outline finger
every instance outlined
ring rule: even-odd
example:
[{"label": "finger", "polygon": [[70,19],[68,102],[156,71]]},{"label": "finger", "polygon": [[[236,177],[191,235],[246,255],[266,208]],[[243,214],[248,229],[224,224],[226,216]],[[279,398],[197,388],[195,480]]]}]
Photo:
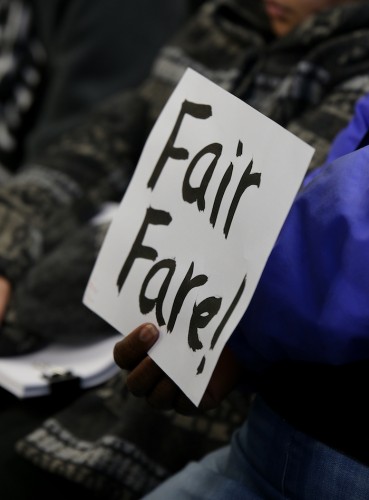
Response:
[{"label": "finger", "polygon": [[161,379],[155,386],[149,394],[147,400],[150,405],[156,409],[161,410],[169,410],[174,408],[175,403],[179,390],[178,386],[168,377],[165,374]]},{"label": "finger", "polygon": [[116,363],[121,369],[132,370],[137,365],[146,357],[147,351],[151,348],[158,338],[159,333],[153,324],[149,323],[141,325],[120,341],[115,344],[113,354]]},{"label": "finger", "polygon": [[142,397],[147,395],[154,389],[155,385],[159,382],[162,377],[164,373],[154,361],[150,358],[147,355],[129,374],[126,380],[127,386],[130,392],[136,396]]},{"label": "finger", "polygon": [[5,278],[1,276],[0,277],[0,323],[2,322],[5,316],[8,305],[10,300],[11,290],[11,285],[9,281]]}]

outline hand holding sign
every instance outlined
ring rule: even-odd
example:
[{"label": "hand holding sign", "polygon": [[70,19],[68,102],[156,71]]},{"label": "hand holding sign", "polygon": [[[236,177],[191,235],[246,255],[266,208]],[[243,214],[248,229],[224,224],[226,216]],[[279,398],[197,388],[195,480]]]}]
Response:
[{"label": "hand holding sign", "polygon": [[188,69],[164,108],[147,141],[129,187],[111,224],[85,292],[83,302],[123,334],[136,329],[138,325],[149,322],[159,326],[160,337],[150,350],[150,356],[181,389],[196,406],[200,403],[225,344],[248,306],[268,257],[303,178],[313,153],[312,148],[246,104],[192,70]]},{"label": "hand holding sign", "polygon": [[[115,362],[123,369],[131,371],[127,378],[127,387],[135,395],[139,397],[145,397],[150,404],[157,409],[164,410],[174,409],[179,413],[187,415],[195,413],[199,410],[184,394],[172,380],[159,367],[147,354],[149,350],[159,338],[159,331],[151,324],[144,324],[137,328],[121,341],[115,345],[114,354]],[[244,370],[231,352],[226,347],[221,354],[207,388],[198,408],[205,411],[217,407],[235,386]]]}]

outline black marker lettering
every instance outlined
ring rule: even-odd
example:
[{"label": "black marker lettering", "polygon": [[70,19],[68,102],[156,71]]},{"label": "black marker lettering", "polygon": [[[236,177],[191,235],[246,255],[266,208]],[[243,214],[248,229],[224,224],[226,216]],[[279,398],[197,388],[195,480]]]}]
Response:
[{"label": "black marker lettering", "polygon": [[193,288],[203,286],[208,280],[207,276],[203,275],[198,275],[193,278],[192,279],[192,275],[194,267],[194,263],[192,262],[188,271],[179,288],[173,303],[172,309],[168,323],[167,328],[169,332],[173,331],[177,317],[181,309],[185,299],[188,294]]},{"label": "black marker lettering", "polygon": [[208,324],[219,311],[221,305],[222,299],[215,297],[208,297],[198,304],[194,305],[189,327],[188,340],[189,347],[194,351],[202,349],[203,345],[199,339],[198,330],[205,328]]},{"label": "black marker lettering", "polygon": [[168,225],[171,223],[172,219],[171,215],[167,212],[162,210],[158,210],[148,207],[144,220],[136,238],[133,244],[130,252],[119,274],[117,281],[118,293],[120,293],[130,270],[135,260],[140,258],[155,261],[158,254],[156,250],[151,247],[142,245],[142,243],[149,225]]},{"label": "black marker lettering", "polygon": [[189,115],[198,119],[206,119],[212,116],[212,109],[210,105],[200,104],[195,103],[185,100],[182,104],[181,109],[173,129],[148,182],[148,187],[153,190],[160,175],[168,159],[171,158],[178,160],[184,160],[188,158],[189,152],[184,148],[175,147],[174,144],[185,115]]},{"label": "black marker lettering", "polygon": [[221,204],[226,190],[232,177],[233,169],[233,165],[231,162],[228,168],[223,177],[218,189],[214,202],[213,207],[210,218],[210,222],[214,228],[216,222]]},{"label": "black marker lettering", "polygon": [[197,371],[196,375],[198,375],[202,373],[203,372],[206,360],[206,359],[204,355],[203,358],[202,358],[200,363],[197,369]]},{"label": "black marker lettering", "polygon": [[261,180],[261,173],[251,173],[252,168],[253,164],[253,160],[251,160],[242,176],[237,188],[228,213],[224,228],[224,234],[227,239],[234,216],[241,198],[246,189],[251,186],[256,186],[259,188]]},{"label": "black marker lettering", "polygon": [[[194,203],[196,200],[199,211],[204,211],[205,207],[205,196],[206,190],[223,149],[222,145],[218,143],[212,143],[205,147],[197,153],[191,162],[188,168],[184,178],[182,190],[183,199],[189,203]],[[196,166],[203,156],[208,154],[212,154],[213,158],[203,177],[199,187],[192,187],[190,183],[190,178]]]},{"label": "black marker lettering", "polygon": [[[153,266],[147,275],[142,285],[139,300],[140,309],[142,314],[146,314],[153,310],[156,304],[156,318],[159,326],[165,325],[165,321],[162,313],[164,300],[171,280],[176,268],[176,262],[172,259],[164,259]],[[150,282],[157,272],[167,267],[168,272],[161,286],[158,294],[155,299],[151,299],[146,296],[145,293]]]},{"label": "black marker lettering", "polygon": [[236,156],[239,157],[243,154],[243,144],[240,140],[238,143],[237,149]]},{"label": "black marker lettering", "polygon": [[224,327],[228,321],[239,301],[242,295],[246,285],[246,276],[245,276],[236,294],[236,295],[218,327],[213,336],[211,343],[210,349],[214,349],[215,345],[219,338],[222,332]]}]

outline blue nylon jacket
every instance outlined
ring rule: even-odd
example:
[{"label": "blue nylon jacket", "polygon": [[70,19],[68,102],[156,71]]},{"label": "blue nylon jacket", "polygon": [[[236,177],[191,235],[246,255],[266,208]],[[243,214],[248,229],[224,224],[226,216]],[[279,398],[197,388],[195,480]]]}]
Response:
[{"label": "blue nylon jacket", "polygon": [[355,150],[369,128],[369,95],[358,102],[354,118],[345,130],[340,133],[333,145],[326,163],[306,179],[304,186],[295,199],[275,246],[269,258],[250,305],[228,343],[250,368],[260,370],[274,362],[293,360],[337,365],[369,358],[369,146]]}]

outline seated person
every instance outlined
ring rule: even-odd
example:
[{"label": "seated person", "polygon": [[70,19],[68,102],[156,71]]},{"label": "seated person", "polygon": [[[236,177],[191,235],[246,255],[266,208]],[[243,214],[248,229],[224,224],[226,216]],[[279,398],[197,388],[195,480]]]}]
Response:
[{"label": "seated person", "polygon": [[[20,170],[34,155],[38,155],[64,132],[75,127],[86,119],[86,114],[100,102],[117,92],[138,86],[147,76],[154,57],[165,41],[179,28],[196,6],[186,0],[159,0],[154,3],[148,0],[141,1],[139,8],[132,8],[130,2],[111,0],[58,0],[46,3],[41,0],[5,0],[0,7],[0,24],[3,49],[0,55],[1,76],[0,81],[0,189],[8,190],[4,186],[11,174]],[[20,348],[24,337],[23,349],[30,349],[40,344],[14,325],[14,313],[10,310],[4,328]],[[29,189],[48,185],[55,193],[60,187],[51,187],[53,181],[48,174],[54,169],[25,168],[33,179],[29,185],[30,177],[26,182]],[[16,352],[4,332],[0,351],[2,355]],[[0,279],[0,294],[5,302],[9,292],[9,282]],[[49,329],[48,308],[43,307],[36,316],[45,320],[44,328]],[[5,242],[9,235],[1,215],[0,238]],[[80,306],[79,295],[71,298],[78,312]],[[41,288],[45,277],[41,271],[37,281]],[[51,308],[54,313],[58,312],[60,304],[52,303]],[[57,327],[58,321],[54,315],[51,327]],[[40,296],[31,294],[29,298],[44,300]],[[24,176],[16,174],[14,182]],[[54,275],[51,289],[58,278]],[[5,311],[1,307],[0,322]],[[18,209],[13,206],[15,218]],[[49,206],[49,214],[54,210]]]},{"label": "seated person", "polygon": [[86,112],[103,99],[119,90],[136,86],[146,77],[153,59],[159,49],[184,21],[194,7],[189,5],[189,0],[158,0],[155,5],[145,0],[133,10],[128,2],[71,0],[56,0],[46,3],[41,0],[3,0],[0,7],[1,48],[0,63],[0,168],[14,171],[21,166],[32,152],[46,146],[47,142],[58,137],[62,131],[76,125]]},{"label": "seated person", "polygon": [[[71,491],[79,485],[105,499],[123,495],[133,499],[141,498],[168,476],[183,468],[188,461],[200,460],[203,455],[229,444],[233,431],[241,426],[242,420],[248,418],[253,428],[261,421],[261,440],[254,445],[265,452],[255,456],[257,471],[265,470],[260,461],[271,456],[267,463],[284,465],[284,450],[291,449],[291,467],[297,465],[292,453],[299,453],[327,474],[325,482],[313,470],[311,477],[316,477],[315,489],[302,487],[299,474],[292,498],[300,498],[306,491],[306,498],[367,498],[367,491],[356,493],[361,484],[358,477],[367,478],[367,445],[365,431],[368,418],[362,383],[366,380],[368,315],[366,304],[368,282],[366,254],[368,151],[367,147],[310,173],[293,206],[265,269],[253,300],[221,359],[201,407],[217,407],[185,416],[171,409],[175,395],[177,410],[190,414],[195,408],[168,379],[163,385],[168,389],[148,393],[135,369],[128,377],[128,387],[146,394],[151,405],[129,393],[125,381],[127,372],[92,392],[82,395],[76,403],[55,415],[17,443],[18,452],[38,467],[35,472],[45,472],[44,482],[58,476],[68,481]],[[333,143],[327,164],[369,142],[369,94],[358,102],[354,118]],[[132,367],[132,350],[127,349],[128,341],[136,352],[134,364],[145,358],[147,350],[155,339],[155,326],[152,340],[140,341],[136,334],[127,337],[115,350],[116,360],[122,367]],[[208,495],[217,497],[212,488],[222,486],[222,476],[213,472],[212,458],[201,474],[207,481]],[[342,496],[334,489],[330,495],[317,489],[320,485],[341,486],[344,477],[350,487],[342,486]],[[330,475],[337,463],[347,465],[352,474],[351,480],[338,469],[339,479]],[[258,391],[258,402],[249,414],[249,390]],[[264,482],[258,494],[259,498],[274,498]],[[235,497],[219,489],[220,498]],[[235,464],[232,479],[243,467]],[[165,379],[161,371],[152,364],[151,369]],[[160,498],[172,498],[172,493],[162,493]],[[202,463],[190,467],[202,471]],[[241,486],[241,498],[249,498]],[[238,432],[232,446],[237,450]],[[197,497],[207,497],[198,489]],[[223,371],[231,358],[232,366]],[[88,425],[93,413],[94,425]],[[289,475],[285,487],[290,490]],[[268,471],[260,476],[271,478]],[[191,474],[187,486],[192,487]],[[321,293],[329,288],[333,293]],[[304,464],[298,473],[304,474]],[[281,428],[280,415],[285,421]],[[272,435],[264,432],[270,428]]]},{"label": "seated person", "polygon": [[[253,302],[229,345],[242,348],[242,358],[234,365],[240,369],[228,373],[229,387],[223,386],[223,395],[239,378],[261,395],[248,418],[253,428],[261,422],[261,442],[251,441],[255,449],[266,452],[257,455],[252,465],[258,471],[265,471],[262,461],[267,458],[269,464],[284,465],[289,458],[293,470],[287,469],[285,488],[292,498],[367,498],[367,456],[367,445],[364,439],[367,417],[361,381],[365,379],[367,351],[365,337],[368,325],[366,302],[367,274],[351,267],[353,249],[358,263],[362,263],[367,252],[358,253],[354,238],[359,235],[357,243],[365,249],[366,207],[367,149],[332,164],[327,170],[317,169],[305,180],[306,187],[299,195],[264,273]],[[85,463],[93,463],[91,475],[84,476],[85,484],[109,484],[114,491],[123,491],[122,483],[118,482],[120,466],[131,470],[131,457],[117,457],[114,451],[117,441],[123,447],[127,441],[156,464],[176,460],[181,447],[173,437],[173,425],[158,430],[158,414],[144,406],[137,412],[137,401],[126,405],[126,386],[119,416],[117,388],[104,388],[84,398],[84,406],[72,408],[42,426],[20,444],[19,450],[32,461],[49,471],[66,476],[70,470],[73,480],[78,480]],[[367,130],[369,98],[360,100],[354,120],[334,144],[328,156],[332,160],[352,151],[362,143]],[[105,428],[110,437],[114,434],[110,450],[100,433],[94,442],[90,432],[89,448],[84,450],[84,461],[71,463],[68,457],[77,456],[80,442],[87,443],[81,422],[87,422],[92,409],[96,416],[96,403],[100,398],[101,414],[110,415]],[[186,488],[194,484],[192,472],[199,470],[206,482],[205,492],[197,488],[196,497],[215,497],[219,486],[219,498],[235,497],[233,489],[224,493],[222,476],[214,468],[215,457],[206,463],[190,467]],[[228,481],[229,488],[238,487],[241,498],[247,498],[248,478],[244,487],[234,480],[250,467],[245,462],[243,440],[245,430],[235,435],[233,450],[237,451],[238,435],[242,438],[241,467],[231,454],[230,468],[235,468]],[[127,340],[131,341],[137,353],[135,363],[139,362],[155,339],[155,335],[142,344],[135,334],[116,348],[116,360],[122,367],[127,366]],[[280,493],[271,491],[266,483],[253,476],[259,498],[280,498]],[[309,308],[312,302],[318,304],[326,320],[314,331],[306,329],[310,321],[319,319]],[[204,421],[199,414],[185,423],[178,417],[179,425],[204,429],[204,422],[214,422],[210,413],[209,419]],[[334,327],[340,326],[342,318],[358,320],[347,329],[347,322],[342,322],[338,343],[329,323],[340,311],[340,316]],[[310,469],[294,469],[293,452],[300,453],[312,464]],[[299,235],[307,237],[310,259],[296,259],[300,252]],[[332,302],[329,295],[320,294],[320,283],[339,287],[344,293],[332,293]],[[118,472],[112,482],[103,471],[107,459]],[[358,302],[366,307],[356,307],[355,301],[345,301],[355,289],[364,294]],[[176,408],[187,413],[194,408],[179,395],[180,405]],[[331,465],[335,468],[339,461],[352,473],[350,479],[340,467],[333,477]],[[162,393],[160,400],[149,399],[154,406],[171,406]],[[158,498],[172,498],[173,492],[158,489]],[[326,260],[338,263],[332,273],[326,273]],[[319,489],[328,483],[331,488],[338,486],[342,491],[327,492]],[[365,231],[340,233],[340,229],[355,226]],[[310,287],[311,270],[319,281],[319,287]],[[265,312],[264,301],[270,305],[270,321],[264,321]],[[139,437],[149,428],[153,429],[151,438],[143,440]],[[285,328],[292,306],[297,314],[291,315],[290,330]],[[145,473],[151,480],[158,470],[154,467]],[[310,489],[306,475],[317,479]],[[53,446],[55,463],[50,460],[50,441]],[[282,321],[277,310],[280,306],[286,310]],[[324,481],[314,468],[318,464],[317,470],[327,474]],[[292,301],[302,297],[299,310]],[[335,282],[333,278],[345,275],[348,279]],[[250,325],[261,335],[259,342]],[[340,288],[343,281],[349,285],[349,295],[346,287]],[[229,350],[222,363],[234,354]],[[213,406],[217,401],[214,397],[207,402]],[[130,418],[135,419],[134,426],[126,423]],[[219,466],[223,465],[224,457],[219,455]],[[216,374],[224,375],[219,364]],[[286,458],[285,449],[291,450],[291,456]],[[193,449],[187,456],[197,458]],[[137,375],[134,369],[129,386]],[[96,460],[96,447],[102,455]],[[269,470],[261,476],[270,479]],[[175,494],[179,491],[174,477]],[[264,434],[265,429],[271,429],[271,434]],[[346,344],[353,346],[346,353]],[[153,486],[147,482],[146,491]],[[225,399],[219,409],[224,410]],[[342,244],[337,245],[337,234]],[[279,415],[285,418],[283,426]],[[68,435],[68,444],[62,440]],[[121,422],[120,435],[117,422]],[[65,454],[67,444],[70,455]],[[293,476],[298,484],[294,488]],[[276,304],[275,295],[281,299]],[[228,414],[229,423],[234,418]],[[359,267],[365,271],[365,263]],[[216,426],[220,419],[217,413]],[[225,452],[229,457],[229,447]]]},{"label": "seated person", "polygon": [[[368,306],[369,274],[367,265],[369,200],[366,192],[369,173],[369,136],[363,128],[362,115],[368,121],[369,97],[358,103],[358,113],[348,128],[338,136],[330,155],[333,159],[343,150],[358,149],[335,160],[318,169],[306,179],[304,188],[298,194],[269,259],[249,307],[221,356],[200,405],[203,410],[217,407],[238,382],[242,390],[252,390],[254,397],[247,420],[235,433],[229,445],[189,465],[146,496],[147,499],[166,498],[192,499],[197,498],[288,498],[295,499],[327,498],[347,500],[368,498],[369,493],[369,452],[366,430],[369,414],[363,394],[369,370],[369,311]],[[159,336],[155,326],[146,324],[139,327],[115,346],[115,360],[124,370],[131,370],[126,385],[136,395],[145,396],[152,406],[167,410],[171,407],[186,415],[197,410],[176,386],[146,354]]]},{"label": "seated person", "polygon": [[[316,150],[311,169],[323,162],[332,139],[346,124],[351,117],[356,100],[369,91],[368,23],[369,7],[366,1],[342,0],[320,2],[285,0],[277,10],[267,2],[257,4],[243,0],[220,0],[216,2],[205,2],[192,19],[161,51],[146,82],[138,88],[116,94],[85,118],[85,122],[30,156],[28,162],[14,178],[0,189],[0,320],[6,315],[0,337],[0,353],[24,352],[38,345],[38,335],[43,339],[74,335],[106,334],[107,327],[80,303],[81,297],[104,233],[104,227],[97,230],[85,224],[107,200],[119,201],[124,193],[144,143],[152,125],[185,69],[190,66],[233,93],[314,146]],[[63,313],[67,308],[73,315]]]}]

